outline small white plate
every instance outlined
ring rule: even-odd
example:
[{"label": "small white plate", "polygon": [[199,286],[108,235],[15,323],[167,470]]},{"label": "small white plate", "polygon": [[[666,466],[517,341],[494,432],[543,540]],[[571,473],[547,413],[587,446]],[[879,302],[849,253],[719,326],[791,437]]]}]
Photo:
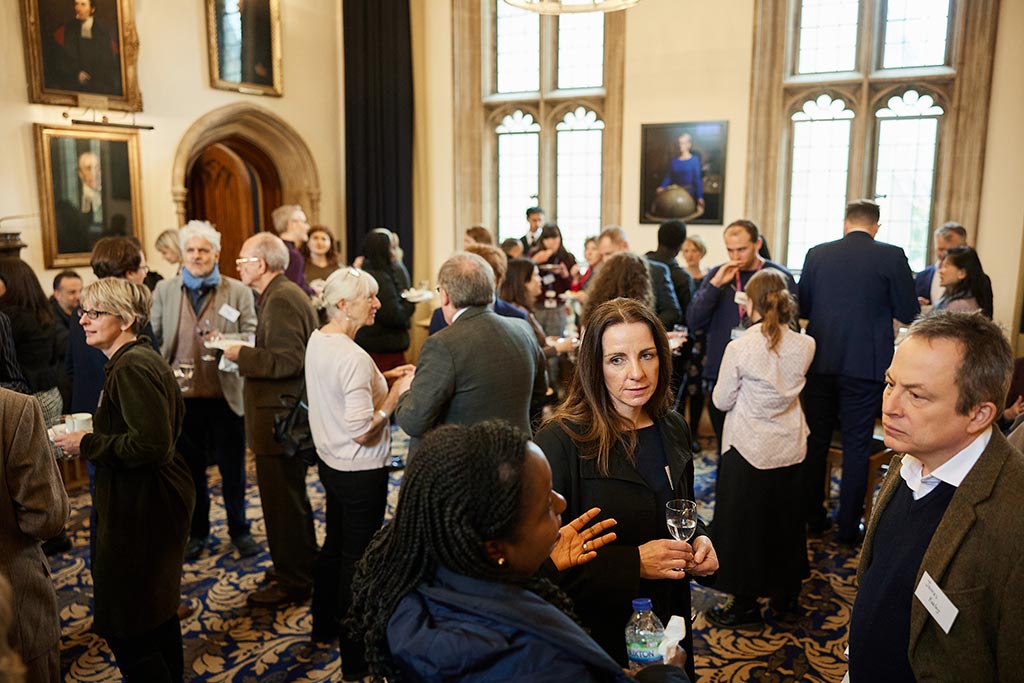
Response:
[{"label": "small white plate", "polygon": [[212,349],[224,350],[229,347],[239,345],[249,347],[254,347],[254,343],[247,340],[239,339],[220,338],[218,339],[204,341],[205,348]]},{"label": "small white plate", "polygon": [[434,298],[434,292],[430,290],[409,289],[401,293],[401,296],[411,303],[419,303],[428,301]]}]

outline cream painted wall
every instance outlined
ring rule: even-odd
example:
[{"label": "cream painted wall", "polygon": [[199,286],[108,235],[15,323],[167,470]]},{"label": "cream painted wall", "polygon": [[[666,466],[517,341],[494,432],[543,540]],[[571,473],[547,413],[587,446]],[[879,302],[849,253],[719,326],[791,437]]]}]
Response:
[{"label": "cream painted wall", "polygon": [[[993,283],[995,303],[994,318],[1011,330],[1019,330],[1022,299],[1024,301],[1024,284],[1021,277],[1024,270],[1024,195],[1021,191],[1021,183],[1024,178],[1024,149],[1020,112],[1024,110],[1024,82],[1020,70],[1024,62],[1024,43],[1019,39],[1024,27],[1024,3],[1014,0],[1003,0],[1001,4],[994,67],[979,221],[976,240],[980,258]],[[1024,355],[1024,335],[1020,335],[1017,345],[1018,355]]]},{"label": "cream painted wall", "polygon": [[[726,223],[743,216],[748,129],[753,20],[753,0],[732,0],[726,3],[695,3],[676,0],[646,0],[626,13],[626,30],[622,158],[621,223],[629,235],[632,249],[641,253],[657,247],[657,225],[639,223],[639,189],[642,124],[728,120],[724,217]],[[722,226],[695,226],[688,229],[704,237],[710,251],[704,265],[714,265],[725,260],[726,254],[721,236]]]},{"label": "cream painted wall", "polygon": [[[728,3],[683,3],[678,0],[647,0],[626,12],[625,81],[622,152],[621,221],[636,251],[644,252],[656,245],[656,226],[639,224],[640,124],[711,120],[729,121],[726,173],[725,221],[744,216],[753,24],[753,0],[734,0]],[[1024,269],[1024,196],[1018,187],[1024,175],[1024,150],[1020,144],[1019,113],[1024,107],[1024,84],[1018,71],[1024,62],[1024,44],[1016,37],[1024,31],[1024,1],[1003,0],[999,19],[980,223],[976,234],[979,251],[996,289],[996,320],[1011,328],[1017,318],[1024,288],[1021,276]],[[453,157],[451,3],[412,0],[417,119],[416,203],[418,264],[427,259],[427,273],[433,273],[456,246],[456,232],[451,227]],[[720,226],[690,226],[692,231],[702,235],[710,248],[705,265],[716,265],[726,259]]]},{"label": "cream painted wall", "polygon": [[[171,195],[171,167],[179,140],[192,123],[205,113],[231,103],[243,101],[265,107],[289,122],[303,137],[313,153],[318,168],[322,193],[320,220],[343,234],[342,172],[343,136],[341,101],[340,1],[292,0],[282,3],[284,98],[259,97],[212,89],[209,85],[204,1],[158,2],[135,0],[136,21],[140,43],[139,80],[145,110],[137,115],[137,123],[153,125],[156,130],[139,132],[142,173],[143,240],[151,263],[166,275],[173,273],[151,246],[160,231],[177,225]],[[0,67],[0,149],[4,149],[7,163],[0,186],[0,215],[35,214],[32,218],[3,223],[3,230],[20,229],[27,246],[21,256],[35,268],[47,292],[56,270],[44,271],[43,262],[32,123],[64,125],[61,106],[28,105],[19,2],[4,2],[0,8],[0,44],[5,46],[3,63]],[[78,270],[91,279],[91,272],[87,266]],[[73,113],[76,118],[85,118],[80,111]]]}]

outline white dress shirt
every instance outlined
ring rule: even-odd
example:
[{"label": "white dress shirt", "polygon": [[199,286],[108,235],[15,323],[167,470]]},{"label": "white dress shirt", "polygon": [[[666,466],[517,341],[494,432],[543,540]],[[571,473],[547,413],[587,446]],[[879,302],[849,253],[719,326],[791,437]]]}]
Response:
[{"label": "white dress shirt", "polygon": [[798,398],[805,384],[807,371],[814,356],[815,342],[811,337],[785,329],[776,351],[770,351],[761,324],[755,324],[740,337],[726,346],[712,398],[716,407],[726,412],[722,450],[734,447],[753,466],[759,469],[771,469],[784,467],[802,462],[806,454],[808,427]]},{"label": "white dress shirt", "polygon": [[976,463],[987,446],[992,436],[992,428],[990,427],[966,447],[926,476],[922,476],[923,464],[920,460],[909,454],[904,455],[901,462],[900,474],[913,493],[914,500],[919,500],[936,488],[941,480],[957,488]]}]

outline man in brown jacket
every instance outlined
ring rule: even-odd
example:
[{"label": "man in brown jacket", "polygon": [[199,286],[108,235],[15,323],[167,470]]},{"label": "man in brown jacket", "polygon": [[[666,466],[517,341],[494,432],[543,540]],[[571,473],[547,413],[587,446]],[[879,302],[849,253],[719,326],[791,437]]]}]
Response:
[{"label": "man in brown jacket", "polygon": [[283,410],[280,397],[287,394],[298,395],[303,385],[305,347],[318,322],[307,294],[283,275],[289,261],[288,249],[280,238],[268,233],[260,233],[248,239],[243,245],[237,263],[241,281],[257,293],[257,322],[255,347],[232,346],[224,351],[224,356],[238,364],[240,375],[245,378],[244,405],[246,440],[255,455],[257,479],[264,516],[268,544],[274,566],[273,579],[267,586],[250,594],[247,600],[250,605],[266,607],[307,600],[311,592],[313,559],[317,551],[311,506],[306,489],[306,465],[300,460],[285,457],[283,447],[274,439],[274,416]]},{"label": "man in brown jacket", "polygon": [[9,579],[13,589],[13,610],[15,621],[11,634],[13,649],[19,653],[27,668],[26,680],[30,683],[55,683],[61,680],[59,650],[60,626],[56,594],[40,544],[61,532],[69,514],[70,508],[59,471],[51,453],[41,408],[33,397],[0,389],[0,571]]},{"label": "man in brown jacket", "polygon": [[897,350],[887,374],[882,407],[886,445],[898,453],[891,464],[868,527],[858,573],[859,587],[851,618],[849,645],[851,683],[919,681],[1018,681],[1024,671],[1024,613],[1020,606],[1024,583],[1024,459],[991,424],[1000,416],[1014,365],[1011,349],[998,326],[979,315],[945,312],[917,320]]}]

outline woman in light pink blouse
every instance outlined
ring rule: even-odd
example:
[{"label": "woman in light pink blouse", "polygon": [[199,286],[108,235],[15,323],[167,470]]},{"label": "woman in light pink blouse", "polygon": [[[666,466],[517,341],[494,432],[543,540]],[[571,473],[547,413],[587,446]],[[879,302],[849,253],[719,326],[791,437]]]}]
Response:
[{"label": "woman in light pink blouse", "polygon": [[775,620],[789,624],[801,618],[798,598],[802,580],[809,575],[804,520],[798,505],[800,463],[805,459],[808,430],[799,399],[815,349],[814,339],[787,328],[797,309],[783,276],[775,269],[765,269],[753,276],[745,289],[752,326],[726,347],[712,399],[720,410],[727,411],[716,491],[716,508],[712,528],[721,565],[715,587],[734,596],[732,601],[705,614],[709,622],[724,629],[759,625],[763,619],[757,598],[769,597]]}]

